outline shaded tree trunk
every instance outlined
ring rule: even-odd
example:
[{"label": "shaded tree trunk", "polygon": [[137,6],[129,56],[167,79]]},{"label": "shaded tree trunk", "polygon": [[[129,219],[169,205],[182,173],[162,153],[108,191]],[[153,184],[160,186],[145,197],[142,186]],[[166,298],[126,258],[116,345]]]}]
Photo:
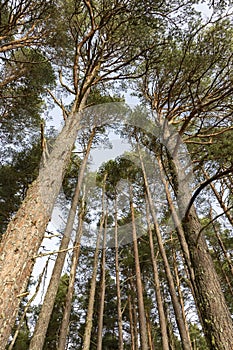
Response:
[{"label": "shaded tree trunk", "polygon": [[93,129],[90,137],[88,143],[87,149],[80,170],[76,187],[68,217],[66,226],[59,250],[60,250],[56,259],[52,274],[50,281],[42,306],[32,339],[31,340],[29,350],[42,350],[51,314],[52,314],[53,307],[56,296],[63,267],[66,256],[69,243],[75,220],[77,208],[79,201],[80,192],[87,163],[90,152],[93,139],[95,135],[95,129]]}]

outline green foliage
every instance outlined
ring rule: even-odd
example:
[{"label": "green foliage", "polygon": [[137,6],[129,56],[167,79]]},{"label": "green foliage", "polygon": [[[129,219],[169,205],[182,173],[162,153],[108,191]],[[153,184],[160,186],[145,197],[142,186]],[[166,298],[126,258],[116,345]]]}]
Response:
[{"label": "green foliage", "polygon": [[19,207],[26,194],[26,192],[30,184],[36,178],[38,174],[40,161],[41,157],[41,152],[40,143],[36,143],[31,147],[26,147],[23,151],[19,152],[14,152],[12,156],[12,160],[5,164],[0,167],[0,199],[1,197],[0,206],[0,232],[3,233],[4,232],[9,221],[12,217]]},{"label": "green foliage", "polygon": [[104,92],[106,93],[102,92],[98,87],[98,90],[95,86],[91,91],[90,95],[88,96],[87,103],[88,106],[101,104],[115,102],[124,102],[124,98],[117,95],[113,95],[113,96],[108,93]]},{"label": "green foliage", "polygon": [[22,142],[26,139],[29,140],[35,132],[35,130],[39,131],[39,127],[41,122],[41,115],[45,106],[42,96],[46,93],[46,88],[54,86],[55,76],[50,62],[44,57],[40,51],[31,49],[20,49],[12,54],[12,60],[7,60],[0,73],[2,79],[6,81],[6,85],[2,89],[1,94],[2,102],[0,106],[1,139],[6,143],[14,143],[21,146]]},{"label": "green foliage", "polygon": [[70,160],[69,164],[66,170],[65,176],[63,180],[62,186],[66,199],[71,199],[75,188],[77,183],[79,170],[81,163],[81,158],[74,153],[73,153]]},{"label": "green foliage", "polygon": [[199,350],[208,350],[209,348],[206,343],[206,342],[205,338],[203,334],[199,328],[196,324],[190,324],[189,326],[190,338],[194,349]]},{"label": "green foliage", "polygon": [[17,338],[13,347],[13,350],[28,350],[30,342],[30,332],[28,326],[26,322],[24,322],[23,325],[20,330]]}]

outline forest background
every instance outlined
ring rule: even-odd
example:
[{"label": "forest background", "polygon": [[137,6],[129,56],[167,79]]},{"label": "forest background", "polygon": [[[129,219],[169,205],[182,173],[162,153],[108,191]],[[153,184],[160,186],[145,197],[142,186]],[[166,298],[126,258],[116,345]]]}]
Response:
[{"label": "forest background", "polygon": [[[209,349],[232,350],[233,329],[232,320],[233,271],[232,256],[233,226],[232,95],[233,87],[232,64],[232,1],[154,1],[96,0],[36,1],[0,1],[0,121],[1,125],[0,208],[1,241],[0,252],[0,349],[164,349]],[[114,137],[119,145],[123,139],[126,152],[115,157],[115,152],[94,172],[91,159],[99,147],[111,148]],[[129,93],[136,99],[134,105],[128,106]]]}]

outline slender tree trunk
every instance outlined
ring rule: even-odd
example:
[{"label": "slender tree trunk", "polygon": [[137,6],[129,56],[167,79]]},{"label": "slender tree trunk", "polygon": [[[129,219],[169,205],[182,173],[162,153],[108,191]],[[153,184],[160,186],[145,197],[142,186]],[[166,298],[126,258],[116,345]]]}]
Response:
[{"label": "slender tree trunk", "polygon": [[153,342],[152,333],[152,329],[150,319],[150,317],[147,311],[146,312],[146,321],[147,325],[148,337],[149,349],[151,350],[155,350]]},{"label": "slender tree trunk", "polygon": [[103,239],[102,249],[101,266],[101,275],[100,290],[99,311],[98,323],[97,342],[97,350],[102,350],[103,327],[104,307],[105,296],[106,284],[106,274],[105,270],[106,258],[106,244],[107,224],[107,213],[106,211],[105,220],[105,225]]},{"label": "slender tree trunk", "polygon": [[130,193],[130,207],[132,222],[132,231],[133,245],[134,253],[135,265],[136,279],[137,293],[138,301],[139,319],[140,331],[141,349],[144,350],[148,350],[148,339],[146,323],[145,311],[142,284],[141,275],[139,257],[136,228],[134,212],[133,199],[133,193],[132,186],[131,184],[129,189]]},{"label": "slender tree trunk", "polygon": [[178,237],[184,257],[188,270],[190,279],[194,290],[196,289],[195,283],[194,272],[192,267],[191,264],[190,254],[188,246],[183,229],[181,221],[179,218],[179,216],[176,211],[169,188],[168,183],[165,178],[165,175],[163,171],[163,166],[160,157],[157,157],[157,159],[160,171],[161,176],[161,180],[164,186],[165,191],[168,205],[171,212],[173,221],[177,232]]},{"label": "slender tree trunk", "polygon": [[79,126],[80,114],[75,113],[76,105],[74,105],[73,110],[68,118],[65,126],[56,140],[52,151],[44,168],[40,169],[40,174],[30,187],[27,193],[26,197],[16,215],[9,224],[5,234],[3,235],[0,247],[0,253],[1,257],[0,264],[0,312],[1,316],[0,321],[0,343],[3,350],[6,346],[7,342],[11,332],[11,328],[14,324],[19,305],[21,298],[21,294],[25,292],[35,261],[35,257],[42,242],[47,225],[50,219],[55,201],[59,193],[65,171],[71,155],[73,145],[76,139]]},{"label": "slender tree trunk", "polygon": [[135,350],[138,350],[138,338],[139,340],[138,331],[138,318],[137,307],[135,299],[136,295],[136,289],[134,284],[132,280],[132,275],[129,280],[129,286],[131,290],[133,292],[131,300],[132,309],[133,323],[133,328],[135,343]]},{"label": "slender tree trunk", "polygon": [[[195,302],[197,301],[196,300],[195,296],[197,292],[197,288],[194,273],[193,267],[192,267],[190,254],[188,245],[185,236],[184,230],[181,221],[174,205],[170,190],[169,189],[168,181],[165,179],[166,175],[164,174],[162,162],[160,157],[157,157],[157,159],[160,171],[161,176],[161,180],[164,186],[166,194],[167,202],[172,215],[172,217],[180,244],[183,255],[184,261],[186,265],[185,269],[189,282],[190,289],[192,293]],[[199,318],[199,319],[202,324],[202,317],[200,313],[197,305],[196,305]]]},{"label": "slender tree trunk", "polygon": [[169,350],[169,341],[168,337],[167,330],[166,318],[164,310],[162,296],[160,286],[160,282],[158,268],[155,255],[153,237],[150,222],[149,212],[149,208],[148,199],[146,202],[146,212],[148,231],[151,256],[153,271],[154,277],[155,289],[156,299],[159,317],[159,322],[161,331],[162,341],[162,346],[163,350]]},{"label": "slender tree trunk", "polygon": [[[184,300],[183,295],[181,289],[180,279],[178,270],[177,261],[177,255],[173,248],[172,247],[173,263],[174,271],[176,283],[177,288],[178,292],[179,299],[182,312],[183,321],[186,329],[187,334],[189,338],[190,343],[191,345],[191,342],[188,325],[185,312]],[[172,240],[173,240],[172,236],[171,239]]]},{"label": "slender tree trunk", "polygon": [[64,350],[66,345],[66,341],[69,330],[69,322],[72,305],[72,300],[74,292],[75,279],[78,263],[80,252],[80,244],[82,233],[83,225],[83,221],[85,214],[85,202],[84,204],[85,196],[85,189],[83,192],[82,200],[82,204],[78,219],[78,227],[76,232],[76,236],[73,249],[73,252],[71,268],[69,280],[69,284],[67,293],[66,298],[63,316],[61,325],[59,339],[58,350]]},{"label": "slender tree trunk", "polygon": [[149,186],[141,153],[139,145],[138,144],[138,149],[144,180],[148,201],[153,221],[154,227],[156,234],[159,250],[163,261],[170,292],[173,305],[177,323],[179,331],[182,341],[182,346],[184,350],[190,350],[192,349],[186,329],[183,320],[182,316],[182,312],[176,292],[176,290],[168,260],[164,246],[158,223],[157,220],[155,211]]},{"label": "slender tree trunk", "polygon": [[83,345],[82,350],[89,350],[90,348],[91,336],[92,324],[93,322],[92,317],[93,319],[94,306],[96,287],[96,281],[98,269],[98,260],[100,244],[101,236],[103,230],[103,226],[105,221],[104,207],[105,185],[107,174],[105,174],[104,181],[104,183],[102,193],[102,218],[101,216],[99,231],[97,236],[96,247],[94,256],[93,269],[91,281],[89,300],[87,313],[86,318],[86,323],[84,335],[83,340]]},{"label": "slender tree trunk", "polygon": [[120,284],[119,265],[119,256],[118,249],[119,251],[118,242],[118,230],[117,215],[118,217],[117,210],[117,197],[115,200],[115,216],[114,214],[115,222],[115,265],[116,281],[117,301],[118,324],[118,348],[119,350],[123,350],[123,338],[122,319],[121,300],[121,291]]},{"label": "slender tree trunk", "polygon": [[42,350],[49,322],[56,296],[63,267],[66,256],[69,243],[75,220],[77,208],[79,201],[80,192],[87,163],[90,152],[93,139],[95,135],[95,129],[93,129],[91,135],[89,139],[87,148],[86,153],[81,166],[76,187],[68,217],[66,226],[62,240],[60,246],[60,252],[59,252],[55,263],[50,281],[42,306],[33,336],[31,340],[29,350]]},{"label": "slender tree trunk", "polygon": [[129,293],[128,297],[128,301],[129,315],[130,327],[131,343],[131,350],[136,350],[135,344],[135,340],[134,323],[132,307],[131,295]]}]

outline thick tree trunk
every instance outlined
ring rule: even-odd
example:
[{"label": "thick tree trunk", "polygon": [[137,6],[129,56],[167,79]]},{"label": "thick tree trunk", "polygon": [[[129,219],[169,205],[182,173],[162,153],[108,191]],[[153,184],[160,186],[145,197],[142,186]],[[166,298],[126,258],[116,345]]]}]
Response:
[{"label": "thick tree trunk", "polygon": [[46,293],[39,316],[32,339],[31,340],[29,350],[42,350],[50,318],[53,308],[57,292],[62,271],[65,260],[70,239],[73,228],[79,201],[80,192],[86,167],[92,144],[95,133],[95,129],[93,129],[88,144],[85,156],[82,162],[74,195],[72,201],[71,207],[69,213],[66,226],[59,250],[60,250],[56,259],[49,285],[47,289]]},{"label": "thick tree trunk", "polygon": [[134,253],[135,265],[136,279],[137,293],[138,301],[139,319],[140,331],[141,349],[143,350],[147,350],[149,349],[148,344],[148,339],[146,323],[145,309],[144,304],[143,293],[141,275],[139,257],[137,238],[135,219],[133,202],[132,197],[133,199],[133,192],[131,184],[130,187],[130,207],[132,222],[132,231],[133,245]]},{"label": "thick tree trunk", "polygon": [[232,350],[233,328],[233,324],[230,313],[223,294],[218,276],[216,271],[205,239],[201,230],[202,228],[196,212],[193,205],[187,213],[187,208],[189,208],[189,202],[191,198],[190,192],[182,166],[180,163],[176,154],[175,153],[172,161],[175,166],[176,176],[179,174],[180,179],[178,188],[175,192],[181,217],[184,217],[183,223],[185,238],[189,248],[191,262],[194,273],[195,283],[195,296],[196,304],[199,310],[199,314],[201,315],[203,328],[208,344],[211,350]]},{"label": "thick tree trunk", "polygon": [[203,329],[209,346],[211,350],[232,350],[233,329],[233,325],[230,313],[226,303],[216,271],[205,240],[203,236],[200,236],[197,243],[198,235],[201,229],[201,226],[193,207],[184,221],[184,231],[186,235],[186,239],[189,246],[192,264],[194,271],[197,289],[196,298],[196,303],[199,308],[200,313],[202,317]]},{"label": "thick tree trunk", "polygon": [[66,345],[66,341],[69,330],[69,322],[72,305],[72,301],[74,290],[76,271],[77,269],[80,252],[80,242],[82,234],[83,223],[83,219],[85,214],[85,208],[84,199],[85,195],[83,192],[82,202],[82,206],[79,214],[78,221],[78,227],[76,232],[76,236],[73,249],[73,252],[71,268],[69,280],[69,284],[67,293],[66,298],[63,316],[61,325],[59,339],[58,350],[64,350]]},{"label": "thick tree trunk", "polygon": [[121,292],[120,283],[119,264],[119,257],[118,248],[119,250],[118,243],[118,232],[117,213],[117,197],[115,200],[115,233],[114,231],[115,237],[115,265],[116,281],[117,301],[118,324],[118,348],[119,350],[123,350],[123,336],[122,319],[121,300]]},{"label": "thick tree trunk", "polygon": [[44,168],[40,169],[40,173],[38,177],[29,188],[27,195],[19,210],[8,226],[6,233],[3,235],[0,247],[0,306],[0,312],[1,316],[0,321],[0,339],[1,349],[5,348],[11,332],[11,328],[14,324],[22,293],[26,291],[28,281],[34,265],[35,257],[43,239],[44,233],[49,222],[55,201],[59,193],[64,175],[66,167],[69,161],[73,145],[77,136],[79,121],[79,115],[72,112],[67,122],[57,139]]},{"label": "thick tree trunk", "polygon": [[167,327],[166,318],[164,310],[162,296],[160,286],[160,282],[158,268],[155,255],[153,238],[150,221],[149,212],[149,205],[147,200],[146,202],[146,212],[148,229],[151,257],[153,270],[155,287],[155,292],[158,311],[159,317],[159,322],[161,331],[162,341],[162,346],[163,350],[169,350],[169,341],[167,331]]}]

